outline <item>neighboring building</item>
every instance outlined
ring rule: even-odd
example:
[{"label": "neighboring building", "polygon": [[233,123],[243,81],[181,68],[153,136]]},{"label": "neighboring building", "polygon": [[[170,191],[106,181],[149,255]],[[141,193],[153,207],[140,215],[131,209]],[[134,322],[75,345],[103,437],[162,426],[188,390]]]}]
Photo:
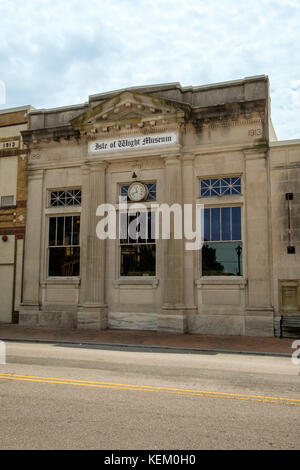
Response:
[{"label": "neighboring building", "polygon": [[[196,87],[181,87],[179,83],[139,87],[91,96],[88,103],[56,109],[30,111],[30,129],[21,133],[29,149],[27,233],[25,250],[24,293],[20,317],[20,324],[62,326],[85,328],[128,328],[212,334],[272,336],[281,314],[299,314],[300,245],[299,228],[299,179],[300,142],[277,143],[271,120],[268,76],[258,76],[236,81]],[[96,235],[96,227],[100,219],[96,214],[97,207],[103,203],[117,204],[121,194],[129,201],[144,200],[149,212],[151,203],[205,204],[205,244],[201,252],[185,250],[185,240],[180,239],[156,240],[146,235],[138,240],[126,237],[121,240],[100,240]],[[294,200],[285,200],[287,191],[294,194]],[[287,219],[288,204],[291,215]]]},{"label": "neighboring building", "polygon": [[[272,228],[272,260],[273,292],[272,298],[274,303],[276,335],[281,331],[283,336],[295,336],[300,337],[300,140],[285,141],[271,142],[269,155],[270,175],[270,197]],[[281,329],[279,323],[281,320]]]},{"label": "neighboring building", "polygon": [[23,146],[21,131],[28,128],[28,111],[33,108],[29,106],[0,110],[0,286],[0,322],[17,322],[19,309],[22,296],[23,268],[23,249],[26,219],[26,177],[27,151]]}]

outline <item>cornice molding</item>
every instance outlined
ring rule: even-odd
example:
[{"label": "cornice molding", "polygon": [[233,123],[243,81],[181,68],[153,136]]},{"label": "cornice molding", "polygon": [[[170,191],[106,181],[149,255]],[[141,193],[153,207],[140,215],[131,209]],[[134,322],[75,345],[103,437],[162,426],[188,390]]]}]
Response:
[{"label": "cornice molding", "polygon": [[298,162],[294,162],[284,163],[280,165],[278,165],[271,167],[271,170],[280,170],[291,169],[300,168],[300,161]]},{"label": "cornice molding", "polygon": [[261,100],[256,100],[248,102],[242,100],[229,103],[226,103],[203,107],[199,106],[194,106],[192,109],[191,119],[196,121],[215,120],[219,119],[226,120],[231,120],[234,115],[234,121],[241,119],[249,118],[251,116],[255,116],[259,115],[260,119],[266,119],[266,99]]},{"label": "cornice molding", "polygon": [[128,124],[125,123],[121,124],[121,120],[118,124],[114,123],[111,127],[108,125],[100,131],[96,128],[92,129],[90,132],[82,133],[80,137],[85,137],[89,141],[99,139],[122,138],[131,137],[137,135],[150,135],[152,134],[180,130],[183,122],[175,121],[176,120],[163,123],[163,120],[155,119],[152,125],[150,120],[150,126],[146,126],[142,123],[133,124],[128,127]]},{"label": "cornice molding", "polygon": [[82,158],[80,161],[74,161],[64,162],[60,163],[56,162],[51,163],[47,162],[40,164],[29,164],[28,167],[27,171],[29,172],[34,171],[43,171],[49,169],[53,170],[54,169],[72,168],[77,167],[81,167],[83,163],[83,162]]},{"label": "cornice molding", "polygon": [[259,146],[251,148],[246,148],[242,149],[244,156],[246,160],[265,159],[267,158],[268,146],[262,145],[264,146]]},{"label": "cornice molding", "polygon": [[258,118],[256,119],[246,119],[242,120],[238,119],[234,120],[233,119],[225,120],[220,120],[220,122],[214,122],[210,124],[204,123],[203,127],[206,128],[213,129],[222,128],[243,127],[251,125],[263,125],[264,121],[263,119]]},{"label": "cornice molding", "polygon": [[80,134],[78,130],[76,130],[70,125],[65,125],[63,126],[53,127],[37,129],[32,129],[21,132],[23,139],[24,144],[30,145],[31,144],[37,144],[42,142],[45,143],[49,142],[53,140],[59,142],[61,138],[68,140],[72,138],[79,138]]},{"label": "cornice molding", "polygon": [[[245,142],[243,143],[232,144],[222,145],[223,144],[215,145],[216,144],[201,145],[185,146],[183,150],[184,154],[191,153],[195,154],[195,157],[206,154],[218,154],[234,152],[244,152],[245,149],[251,151],[256,152],[257,149],[262,147],[262,144],[253,144],[253,146],[249,145],[249,142]],[[267,150],[268,148],[267,143],[263,146]]]}]

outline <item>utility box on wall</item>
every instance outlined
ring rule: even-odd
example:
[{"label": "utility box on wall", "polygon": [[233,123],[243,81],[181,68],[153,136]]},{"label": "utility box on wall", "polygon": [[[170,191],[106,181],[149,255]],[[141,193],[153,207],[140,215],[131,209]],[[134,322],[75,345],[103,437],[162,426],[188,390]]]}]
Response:
[{"label": "utility box on wall", "polygon": [[300,280],[279,280],[279,306],[280,312],[285,313],[300,313]]}]

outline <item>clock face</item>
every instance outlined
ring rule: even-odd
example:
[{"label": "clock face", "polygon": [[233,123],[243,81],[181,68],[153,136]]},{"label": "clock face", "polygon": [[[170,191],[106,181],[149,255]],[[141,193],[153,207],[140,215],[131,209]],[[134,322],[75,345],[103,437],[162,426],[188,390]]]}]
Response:
[{"label": "clock face", "polygon": [[137,182],[130,184],[128,191],[128,196],[130,200],[135,201],[140,201],[146,198],[148,190],[146,186],[142,183]]}]

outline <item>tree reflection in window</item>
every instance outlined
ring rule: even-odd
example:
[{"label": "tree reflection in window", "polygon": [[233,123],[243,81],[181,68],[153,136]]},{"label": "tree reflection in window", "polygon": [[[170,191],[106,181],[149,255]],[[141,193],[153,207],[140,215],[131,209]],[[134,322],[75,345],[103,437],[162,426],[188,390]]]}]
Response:
[{"label": "tree reflection in window", "polygon": [[49,234],[48,251],[49,255],[48,266],[48,276],[68,277],[79,276],[80,270],[80,216],[62,216],[60,217],[50,217],[49,222]]},{"label": "tree reflection in window", "polygon": [[[120,276],[155,276],[156,272],[156,246],[155,239],[151,238],[153,231],[155,220],[154,214],[150,211],[133,214],[123,213],[120,217],[120,231],[121,235],[120,246]],[[142,221],[147,233],[142,233],[140,225]],[[130,232],[129,226],[133,232]]]},{"label": "tree reflection in window", "polygon": [[241,207],[234,206],[228,207],[210,208],[204,209],[204,245],[202,249],[202,275],[230,275],[239,276],[243,274],[242,257],[241,222]]}]

